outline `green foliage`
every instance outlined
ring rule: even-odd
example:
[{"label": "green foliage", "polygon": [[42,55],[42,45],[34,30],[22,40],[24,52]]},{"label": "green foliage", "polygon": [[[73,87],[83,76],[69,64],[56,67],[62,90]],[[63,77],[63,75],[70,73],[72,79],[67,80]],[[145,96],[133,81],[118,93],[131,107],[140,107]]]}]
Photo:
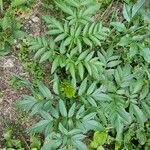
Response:
[{"label": "green foliage", "polygon": [[107,138],[107,134],[106,131],[100,132],[101,131],[97,131],[94,133],[93,140],[90,144],[90,145],[91,150],[92,148],[100,150],[98,149],[105,149],[101,146],[103,146],[103,144],[105,144]]},{"label": "green foliage", "polygon": [[[15,40],[19,39],[25,36],[25,34],[21,29],[22,26],[20,21],[16,18],[14,13],[15,11],[14,7],[15,8],[17,4],[15,0],[10,2],[9,1],[9,6],[5,1],[5,3],[1,0],[0,3],[1,10],[0,19],[0,55],[5,55],[9,53],[12,49],[12,44],[13,46],[16,41]],[[6,6],[6,8],[5,12],[2,10],[5,8]],[[20,0],[19,2],[21,2]],[[20,5],[19,3],[18,5]]]},{"label": "green foliage", "polygon": [[5,142],[6,140],[6,147],[9,148],[15,148],[19,150],[24,150],[24,148],[22,148],[21,143],[22,142],[18,139],[13,139],[13,131],[11,129],[7,129],[4,133],[3,137],[4,137]]},{"label": "green foliage", "polygon": [[[15,149],[20,150],[24,150],[25,148],[21,145],[23,145],[22,142],[18,137],[16,139],[15,136],[16,136],[14,130],[9,128],[6,128],[3,134],[3,137],[5,141],[5,146],[6,148],[11,150],[12,148],[12,150]],[[31,150],[40,150],[41,146],[41,137],[37,135],[31,135],[30,140],[30,146]]]},{"label": "green foliage", "polygon": [[60,89],[63,93],[64,91],[64,93],[66,96],[66,97],[70,98],[75,97],[75,91],[76,93],[75,89],[71,86],[72,85],[68,83],[70,82],[65,81],[60,84]]},{"label": "green foliage", "polygon": [[30,146],[31,150],[40,150],[41,146],[41,137],[38,135],[31,135],[30,140]]},{"label": "green foliage", "polygon": [[[27,132],[35,133],[42,132],[45,136],[45,142],[42,149],[75,149],[84,150],[88,149],[83,141],[90,131],[96,131],[91,144],[91,148],[103,149],[103,146],[110,133],[114,140],[115,149],[132,149],[138,140],[138,149],[144,146],[147,150],[149,147],[149,129],[147,125],[150,118],[150,105],[149,101],[150,95],[150,58],[149,25],[149,21],[141,14],[143,7],[145,1],[138,1],[134,4],[129,2],[124,4],[122,13],[124,18],[123,22],[114,20],[108,25],[106,24],[109,28],[103,26],[102,23],[94,19],[93,15],[99,10],[99,5],[92,0],[86,0],[84,1],[76,0],[55,1],[57,6],[65,13],[65,18],[59,20],[47,15],[42,15],[48,26],[48,30],[46,34],[35,38],[29,37],[29,50],[35,52],[34,59],[39,61],[39,64],[51,63],[51,87],[40,82],[33,86],[30,82],[26,82],[31,90],[32,95],[23,95],[24,100],[18,103],[18,107],[28,112],[31,118],[37,114],[41,116],[38,122],[29,128]],[[133,145],[128,142],[133,139]],[[105,132],[109,129],[108,133]]]},{"label": "green foliage", "polygon": [[16,89],[21,89],[19,88],[23,87],[23,82],[22,84],[21,80],[19,80],[15,75],[13,76],[12,77],[9,82],[10,82],[10,86],[11,85]]},{"label": "green foliage", "polygon": [[[142,127],[136,124],[132,124],[130,128],[130,129],[125,132],[124,133],[123,137],[124,141],[124,145],[126,149],[131,149],[135,148],[142,149],[142,147],[146,150],[148,150],[150,147],[149,135],[150,129],[149,123],[150,122],[146,123],[144,127]],[[131,141],[137,141],[139,144],[138,145],[134,144],[135,143]]]},{"label": "green foliage", "polygon": [[[92,72],[95,72],[95,75],[98,71],[96,66],[104,64],[100,63],[98,58],[94,58],[94,56],[97,53],[91,50],[94,46],[101,45],[101,42],[105,40],[109,33],[108,28],[103,27],[101,22],[94,22],[94,18],[92,16],[93,13],[97,11],[99,7],[97,3],[92,3],[92,1],[88,1],[80,3],[74,2],[68,3],[66,0],[66,3],[61,1],[62,2],[56,2],[57,6],[61,8],[63,11],[69,15],[65,20],[59,21],[47,15],[43,15],[44,20],[47,22],[50,28],[46,36],[39,37],[35,38],[29,38],[30,45],[29,49],[31,49],[36,52],[34,59],[40,58],[39,62],[42,63],[47,60],[48,60],[52,63],[51,74],[58,73],[60,69],[66,71],[62,73],[69,74],[72,79],[72,83],[75,87],[77,77],[79,77],[83,80],[86,69],[88,72],[92,77]],[[54,39],[50,38],[46,39],[48,35],[55,35]],[[86,52],[84,49],[85,45],[87,48]],[[89,7],[90,3],[92,5]],[[80,11],[76,10],[80,9]]]},{"label": "green foliage", "polygon": [[39,62],[35,60],[33,60],[31,56],[34,54],[29,50],[28,49],[28,44],[26,42],[22,42],[19,46],[19,55],[18,53],[19,58],[22,62],[23,68],[31,74],[33,78],[33,81],[36,82],[40,80],[38,79],[49,78],[49,76],[46,76],[45,70],[47,70],[44,67],[44,66],[39,65]]}]

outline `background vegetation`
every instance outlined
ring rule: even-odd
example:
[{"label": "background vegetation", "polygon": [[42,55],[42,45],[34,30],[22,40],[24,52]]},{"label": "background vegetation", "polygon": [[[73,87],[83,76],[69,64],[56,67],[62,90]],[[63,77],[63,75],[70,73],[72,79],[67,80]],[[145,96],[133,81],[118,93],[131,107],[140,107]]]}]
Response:
[{"label": "background vegetation", "polygon": [[[39,9],[40,15],[33,18],[33,22],[41,22],[41,33],[37,36],[29,35],[25,28],[25,20],[20,18],[18,14],[20,11],[25,13],[32,12],[32,7],[37,1],[16,0],[4,1],[0,0],[1,15],[0,24],[0,55],[3,57],[17,51],[17,57],[22,64],[24,70],[29,72],[30,78],[28,79],[15,75],[10,79],[9,84],[19,92],[23,87],[28,90],[22,94],[22,100],[15,102],[14,105],[19,116],[16,123],[9,123],[3,118],[4,125],[3,129],[2,147],[8,149],[16,149],[20,150],[27,149],[38,150],[36,149],[49,150],[55,150],[59,149],[68,150],[84,150],[88,149],[93,150],[101,150],[105,149],[114,150],[149,150],[150,148],[150,82],[150,33],[150,9],[149,11],[150,2],[146,0],[88,0],[66,0],[50,1],[46,0],[40,1]],[[31,118],[31,127],[26,127],[28,131],[20,130],[24,122],[24,118]]]}]

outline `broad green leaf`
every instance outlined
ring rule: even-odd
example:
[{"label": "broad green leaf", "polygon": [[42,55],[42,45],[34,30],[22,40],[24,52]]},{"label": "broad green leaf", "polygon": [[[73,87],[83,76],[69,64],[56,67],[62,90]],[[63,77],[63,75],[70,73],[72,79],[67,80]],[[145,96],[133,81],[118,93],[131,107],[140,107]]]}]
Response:
[{"label": "broad green leaf", "polygon": [[135,15],[139,10],[146,2],[148,0],[137,0],[137,1],[132,8],[132,17],[136,16]]},{"label": "broad green leaf", "polygon": [[40,149],[43,150],[48,150],[59,149],[57,148],[61,145],[62,141],[58,139],[56,140],[50,140],[48,139],[44,144],[42,148]]},{"label": "broad green leaf", "polygon": [[69,66],[69,70],[71,74],[72,78],[75,78],[75,68],[74,64],[70,63]]},{"label": "broad green leaf", "polygon": [[67,46],[71,44],[72,38],[73,37],[70,37],[66,38],[63,44],[65,46]]},{"label": "broad green leaf", "polygon": [[63,117],[67,117],[67,112],[65,104],[62,100],[59,100],[59,108],[60,112]]},{"label": "broad green leaf", "polygon": [[121,118],[123,118],[123,121],[121,122],[125,122],[125,120],[127,124],[130,124],[132,121],[132,119],[129,113],[127,112],[126,111],[123,107],[120,107],[118,110],[118,112]]},{"label": "broad green leaf", "polygon": [[138,54],[138,47],[135,43],[131,43],[129,51],[131,57],[136,56],[134,55]]},{"label": "broad green leaf", "polygon": [[30,111],[32,108],[37,102],[37,101],[34,97],[26,95],[23,95],[24,98],[25,99],[17,103],[16,104],[15,106],[27,111]]},{"label": "broad green leaf", "polygon": [[30,127],[29,126],[28,132],[30,132],[35,133],[40,132],[46,128],[46,126],[50,124],[52,122],[49,120],[41,120],[41,121],[35,124]]},{"label": "broad green leaf", "polygon": [[62,33],[62,31],[58,29],[52,29],[54,30],[49,30],[47,33],[47,34],[52,35],[56,35]]},{"label": "broad green leaf", "polygon": [[63,31],[63,28],[60,22],[51,16],[47,15],[43,15],[42,18],[49,24],[54,27],[59,29],[59,30]]},{"label": "broad green leaf", "polygon": [[82,29],[82,28],[83,27],[79,26],[76,31],[75,34],[76,39],[78,36],[80,36]]},{"label": "broad green leaf", "polygon": [[77,133],[77,135],[81,133],[81,130],[79,129],[74,129],[68,132],[70,133],[67,134],[72,135],[76,135]]},{"label": "broad green leaf", "polygon": [[129,36],[131,35],[126,34],[128,35],[123,36],[120,40],[118,44],[118,45],[122,46],[126,46],[130,44],[132,41],[131,37]]},{"label": "broad green leaf", "polygon": [[115,67],[121,63],[121,61],[119,60],[115,60],[117,61],[112,61],[107,64],[107,67],[110,68]]},{"label": "broad green leaf", "polygon": [[80,53],[82,52],[82,44],[80,39],[77,39],[77,46]]},{"label": "broad green leaf", "polygon": [[57,56],[54,60],[52,64],[51,73],[53,74],[56,69],[59,65],[59,56]]},{"label": "broad green leaf", "polygon": [[90,76],[91,74],[92,76],[92,70],[90,64],[87,63],[89,62],[84,62],[84,64]]},{"label": "broad green leaf", "polygon": [[91,48],[93,46],[92,41],[91,43],[91,39],[90,41],[87,37],[83,37],[83,42],[84,40],[85,44],[89,45]]},{"label": "broad green leaf", "polygon": [[73,116],[75,112],[76,104],[74,103],[69,110],[68,115],[68,117],[72,117]]},{"label": "broad green leaf", "polygon": [[140,126],[144,126],[144,124],[146,120],[145,116],[142,111],[137,105],[133,104],[129,107],[132,107],[135,115],[137,119],[137,121],[142,125]]},{"label": "broad green leaf", "polygon": [[55,2],[60,9],[66,13],[70,15],[74,16],[74,13],[72,9],[70,8],[72,7],[67,6],[65,3],[61,2]]},{"label": "broad green leaf", "polygon": [[83,93],[84,95],[85,90],[86,92],[87,84],[87,78],[85,78],[82,82],[79,88],[78,94],[79,94],[80,97]]},{"label": "broad green leaf", "polygon": [[84,139],[86,136],[82,134],[77,134],[73,136],[72,139],[75,140],[84,140]]},{"label": "broad green leaf", "polygon": [[78,111],[77,111],[76,115],[76,119],[79,119],[82,115],[84,113],[85,109],[84,104],[83,107],[82,105]]},{"label": "broad green leaf", "polygon": [[10,25],[11,21],[11,18],[6,16],[4,16],[4,17],[1,21],[1,25],[3,30],[5,30],[9,28],[11,28],[11,23]]},{"label": "broad green leaf", "polygon": [[144,113],[146,117],[147,115],[147,118],[150,118],[150,106],[148,106],[145,102],[141,102],[141,103],[143,110]]},{"label": "broad green leaf", "polygon": [[142,88],[143,84],[144,84],[142,80],[139,80],[135,82],[133,86],[134,86],[132,92],[132,94],[138,93]]},{"label": "broad green leaf", "polygon": [[46,52],[42,55],[40,60],[39,63],[42,63],[50,58],[52,54],[51,51],[48,51]]},{"label": "broad green leaf", "polygon": [[83,121],[86,121],[91,120],[95,118],[96,114],[95,112],[89,114],[85,116],[84,115]]},{"label": "broad green leaf", "polygon": [[90,35],[89,37],[96,45],[101,46],[101,42],[100,42],[98,38],[97,40],[97,37]]},{"label": "broad green leaf", "polygon": [[139,129],[136,131],[136,135],[138,139],[140,144],[143,145],[147,142],[148,138],[147,140],[146,131],[145,133],[144,129]]},{"label": "broad green leaf", "polygon": [[41,82],[37,84],[39,85],[38,86],[40,91],[43,95],[44,96],[49,99],[49,98],[52,99],[53,97],[50,90]]},{"label": "broad green leaf", "polygon": [[147,82],[147,85],[146,83],[142,89],[141,93],[140,94],[140,99],[144,99],[148,94],[150,90],[150,86]]},{"label": "broad green leaf", "polygon": [[60,122],[59,124],[59,129],[63,134],[68,135],[68,132]]},{"label": "broad green leaf", "polygon": [[92,35],[93,31],[94,28],[96,23],[95,22],[91,24],[88,30],[88,34],[91,35]]},{"label": "broad green leaf", "polygon": [[87,100],[92,106],[97,107],[97,104],[94,99],[90,96],[86,97]]},{"label": "broad green leaf", "polygon": [[81,80],[83,80],[84,74],[84,68],[82,63],[79,63],[78,65],[78,69]]},{"label": "broad green leaf", "polygon": [[101,131],[104,131],[105,130],[103,126],[98,122],[94,120],[90,120],[86,122],[84,123],[86,124],[84,124],[87,130]]},{"label": "broad green leaf", "polygon": [[65,39],[66,38],[66,34],[63,33],[59,35],[55,38],[55,40],[53,41],[57,42]]},{"label": "broad green leaf", "polygon": [[84,61],[85,61],[87,62],[91,60],[94,54],[94,51],[93,51],[89,53],[86,57]]},{"label": "broad green leaf", "polygon": [[120,22],[112,22],[111,25],[115,27],[119,32],[122,32],[126,30],[126,28],[124,24]]},{"label": "broad green leaf", "polygon": [[93,93],[92,96],[95,100],[103,102],[107,101],[111,101],[112,100],[111,97],[110,98],[107,94],[101,93]]},{"label": "broad green leaf", "polygon": [[123,10],[123,16],[129,23],[131,19],[131,16],[130,11],[131,7],[125,4],[124,3]]},{"label": "broad green leaf", "polygon": [[94,82],[90,85],[90,86],[87,91],[87,95],[89,95],[93,93],[95,88],[96,88],[96,84],[98,83]]},{"label": "broad green leaf", "polygon": [[149,63],[150,63],[150,48],[142,48],[142,49],[141,53],[145,60],[146,61]]},{"label": "broad green leaf", "polygon": [[41,109],[40,114],[43,118],[47,120],[48,119],[52,121],[53,119],[51,115],[47,112],[43,110],[42,111]]},{"label": "broad green leaf", "polygon": [[52,106],[50,106],[50,111],[52,116],[58,119],[59,118],[59,114],[57,110]]},{"label": "broad green leaf", "polygon": [[90,50],[87,50],[83,52],[79,55],[78,60],[82,60],[88,55],[89,51]]},{"label": "broad green leaf", "polygon": [[84,36],[88,33],[89,25],[89,24],[87,23],[84,28],[83,31],[83,37],[86,37]]},{"label": "broad green leaf", "polygon": [[99,4],[95,4],[97,5],[90,6],[84,11],[82,15],[84,16],[91,15],[97,11],[98,11],[100,7]]},{"label": "broad green leaf", "polygon": [[39,49],[36,53],[34,57],[34,59],[37,59],[39,57],[45,52],[45,48],[40,48],[42,49]]}]

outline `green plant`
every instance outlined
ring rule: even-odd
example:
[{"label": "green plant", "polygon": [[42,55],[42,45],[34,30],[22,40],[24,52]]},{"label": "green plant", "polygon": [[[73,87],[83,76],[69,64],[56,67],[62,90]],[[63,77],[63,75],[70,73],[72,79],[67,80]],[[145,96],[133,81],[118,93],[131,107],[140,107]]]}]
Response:
[{"label": "green plant", "polygon": [[45,67],[40,65],[39,64],[37,60],[33,60],[32,58],[33,52],[29,50],[28,51],[28,46],[27,42],[22,42],[19,46],[19,55],[18,53],[19,58],[22,62],[23,68],[31,74],[33,78],[33,80],[35,83],[41,79],[45,78],[49,78],[49,76],[46,76],[45,70],[47,69],[43,68]]},{"label": "green plant", "polygon": [[106,131],[100,132],[101,131],[97,131],[94,133],[93,140],[90,144],[90,147],[91,149],[104,150],[103,145],[104,144],[105,144],[107,137],[107,132]]},{"label": "green plant", "polygon": [[21,89],[19,88],[23,87],[23,82],[22,84],[21,80],[19,80],[15,75],[13,76],[12,77],[9,82],[10,82],[11,85],[16,89]]},{"label": "green plant", "polygon": [[[24,101],[19,102],[19,107],[29,112],[31,117],[37,113],[39,113],[43,119],[36,124],[31,127],[27,130],[34,133],[44,131],[46,138],[47,136],[43,149],[47,147],[53,148],[57,148],[61,145],[65,148],[70,148],[73,146],[77,147],[79,150],[80,146],[82,149],[87,147],[80,141],[85,138],[85,133],[91,129],[96,129],[103,130],[105,129],[101,126],[102,125],[93,119],[97,116],[95,112],[90,113],[89,111],[85,111],[85,108],[83,104],[83,106],[79,106],[74,103],[74,100],[72,100],[72,104],[69,110],[67,112],[67,106],[65,106],[65,104],[63,100],[62,100],[57,96],[52,95],[49,89],[41,83],[40,84],[39,82],[38,87],[39,90],[35,89],[35,91],[32,86],[31,88],[34,95],[35,96],[32,96],[24,95]],[[58,102],[57,106],[53,106],[53,101],[56,100],[56,98]],[[48,140],[52,138],[53,140],[50,142]],[[80,144],[78,145],[74,144],[76,143]]]},{"label": "green plant", "polygon": [[[34,38],[30,37],[29,40],[30,45],[29,49],[36,53],[33,59],[38,59],[40,64],[48,61],[52,64],[51,69],[51,75],[52,79],[50,88],[39,81],[36,86],[31,84],[30,82],[26,82],[31,89],[32,95],[23,95],[24,100],[18,103],[19,107],[27,111],[32,116],[38,114],[41,116],[40,121],[27,130],[34,133],[41,132],[45,134],[45,141],[42,150],[51,149],[75,149],[84,150],[88,149],[83,141],[91,130],[95,132],[93,141],[91,147],[102,149],[106,139],[106,130],[110,127],[110,132],[115,140],[115,149],[125,149],[127,144],[122,141],[128,140],[124,134],[130,131],[130,125],[135,125],[137,130],[135,135],[140,138],[142,132],[148,132],[148,128],[145,128],[145,124],[147,124],[150,116],[150,105],[149,101],[150,95],[150,73],[149,62],[150,58],[149,39],[149,23],[141,14],[140,8],[144,5],[143,1],[139,1],[135,4],[132,3],[124,4],[123,11],[124,22],[118,22],[114,21],[109,25],[110,29],[103,27],[102,23],[94,20],[93,14],[99,9],[99,5],[91,0],[79,1],[81,0],[67,0],[63,1],[56,1],[56,5],[65,13],[66,18],[60,21],[50,16],[43,15],[44,20],[49,24],[49,29],[46,35]],[[141,137],[139,147],[141,143],[146,147],[149,147],[149,143],[148,138],[143,142]],[[144,20],[142,23],[140,19]]]},{"label": "green plant", "polygon": [[[123,137],[124,141],[123,139],[124,145],[124,149],[131,149],[136,148],[140,149],[145,148],[143,149],[148,150],[150,147],[150,142],[149,138],[150,140],[149,134],[150,136],[150,128],[149,124],[150,126],[149,122],[147,122],[144,127],[142,127],[138,124],[132,124],[130,127],[130,129],[125,131]],[[134,144],[134,140],[135,141],[139,143],[138,145]]]},{"label": "green plant", "polygon": [[[15,149],[20,150],[24,150],[25,148],[21,145],[23,145],[21,140],[17,137],[16,139],[15,135],[16,136],[14,131],[12,130],[14,129],[6,128],[3,134],[3,137],[5,142],[5,146],[8,150],[11,149],[9,150],[13,149],[11,150]],[[41,137],[37,135],[31,135],[29,143],[30,145],[31,150],[40,150],[41,146]],[[27,140],[26,142],[28,142]]]},{"label": "green plant", "polygon": [[[0,3],[0,8],[1,12],[0,17],[0,55],[5,55],[9,53],[12,49],[13,47],[11,46],[15,45],[16,40],[20,39],[25,36],[25,34],[21,29],[22,26],[20,21],[15,15],[15,9],[19,7],[21,5],[26,3],[26,1],[22,0],[14,0],[3,2],[3,0],[1,0]],[[5,8],[5,11],[2,10]],[[27,3],[29,3],[28,1]]]},{"label": "green plant", "polygon": [[6,142],[6,147],[9,148],[15,148],[19,150],[24,150],[24,148],[22,148],[21,141],[18,139],[14,139],[13,136],[13,131],[10,129],[6,129],[6,130],[3,135],[4,139]]},{"label": "green plant", "polygon": [[31,135],[30,140],[30,146],[31,150],[40,150],[42,142],[41,141],[41,137],[38,135]]}]

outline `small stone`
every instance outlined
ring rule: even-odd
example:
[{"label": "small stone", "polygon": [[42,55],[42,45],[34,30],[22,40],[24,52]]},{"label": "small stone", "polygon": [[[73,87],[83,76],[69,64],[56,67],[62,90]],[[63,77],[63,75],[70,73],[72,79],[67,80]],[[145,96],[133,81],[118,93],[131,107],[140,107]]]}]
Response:
[{"label": "small stone", "polygon": [[[29,21],[29,24],[31,24],[32,23],[32,21]],[[34,22],[34,21],[33,22]]]},{"label": "small stone", "polygon": [[0,104],[2,104],[3,100],[4,99],[0,98]]},{"label": "small stone", "polygon": [[37,17],[33,17],[32,20],[35,24],[36,23],[40,21],[41,20]]},{"label": "small stone", "polygon": [[12,60],[10,59],[9,59],[4,63],[3,67],[6,68],[10,68],[14,67],[14,64]]}]

